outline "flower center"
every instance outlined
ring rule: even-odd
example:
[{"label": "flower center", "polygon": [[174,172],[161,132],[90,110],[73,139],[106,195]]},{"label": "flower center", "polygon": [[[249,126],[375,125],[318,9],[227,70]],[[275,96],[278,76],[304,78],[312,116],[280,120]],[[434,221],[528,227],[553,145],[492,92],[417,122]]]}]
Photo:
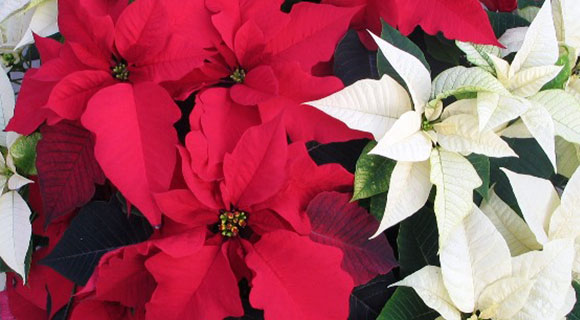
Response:
[{"label": "flower center", "polygon": [[247,224],[248,215],[246,212],[236,209],[228,211],[222,209],[220,212],[219,219],[218,228],[222,235],[229,238],[238,236],[241,229],[245,228]]},{"label": "flower center", "polygon": [[246,75],[246,71],[243,69],[239,67],[237,68],[236,68],[234,72],[230,75],[230,79],[237,83],[243,83]]},{"label": "flower center", "polygon": [[122,62],[117,63],[114,67],[111,67],[112,74],[114,78],[119,80],[123,82],[128,81],[129,73],[127,63],[122,61]]}]

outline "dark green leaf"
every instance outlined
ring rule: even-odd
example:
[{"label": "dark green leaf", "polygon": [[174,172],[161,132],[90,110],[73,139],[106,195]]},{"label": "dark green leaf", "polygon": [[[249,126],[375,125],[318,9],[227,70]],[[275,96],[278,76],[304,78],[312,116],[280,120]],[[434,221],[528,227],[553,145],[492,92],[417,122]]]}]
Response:
[{"label": "dark green leaf", "polygon": [[[382,29],[381,38],[398,48],[411,54],[420,60],[427,69],[430,70],[430,68],[421,49],[414,43],[395,29],[383,21],[382,22]],[[379,50],[377,53],[377,63],[379,76],[383,76],[385,74],[389,75],[405,88],[407,88],[406,84]]]},{"label": "dark green leaf", "polygon": [[367,139],[361,139],[359,140],[352,140],[344,142],[331,143],[327,144],[321,144],[315,141],[306,142],[306,147],[311,158],[319,165],[330,163],[337,163],[341,165],[351,173],[355,173],[356,161],[369,140]]},{"label": "dark green leaf", "polygon": [[371,197],[370,202],[370,213],[379,221],[381,221],[384,214],[384,212],[386,205],[387,196],[387,192],[385,192]]},{"label": "dark green leaf", "polygon": [[390,273],[386,275],[381,275],[372,280],[368,283],[354,288],[350,296],[350,309],[349,320],[373,320],[377,318],[388,299],[393,293],[395,289],[386,287],[396,281],[393,274]]},{"label": "dark green leaf", "polygon": [[580,320],[580,283],[576,281],[572,281],[574,282],[572,283],[576,293],[576,302],[573,309],[569,315],[567,317],[568,320]]},{"label": "dark green leaf", "polygon": [[529,26],[530,23],[528,21],[521,17],[511,13],[501,12],[487,12],[491,24],[495,34],[499,38],[508,29],[518,27]]},{"label": "dark green leaf", "polygon": [[39,262],[52,268],[67,278],[79,285],[84,286],[91,276],[101,257],[106,253],[121,247],[145,241],[152,233],[152,228],[144,218],[133,215],[128,216],[122,211],[118,202],[113,198],[110,203],[102,202],[92,202],[81,209],[51,253]]},{"label": "dark green leaf", "polygon": [[346,34],[339,43],[335,51],[334,58],[334,75],[341,79],[345,86],[350,85],[359,80],[369,78],[374,79],[378,79],[378,74],[376,60],[376,53],[368,51],[360,41],[357,32],[351,29]]},{"label": "dark green leaf", "polygon": [[490,163],[489,158],[483,155],[473,154],[473,153],[466,157],[474,167],[482,181],[483,182],[481,186],[475,190],[478,193],[485,199],[488,199],[489,186],[490,180]]},{"label": "dark green leaf", "polygon": [[381,156],[367,154],[377,145],[377,141],[370,141],[363,150],[356,164],[354,187],[353,197],[352,200],[364,199],[387,191],[389,186],[390,177],[394,168],[396,161]]},{"label": "dark green leaf", "polygon": [[439,314],[425,305],[421,299],[412,288],[406,287],[398,287],[383,309],[377,320],[433,320],[439,316]]},{"label": "dark green leaf", "polygon": [[450,40],[446,39],[439,34],[435,36],[425,34],[424,36],[425,44],[427,48],[427,53],[437,60],[441,61],[453,66],[462,64],[462,57],[464,54],[455,44],[455,42]]},{"label": "dark green leaf", "polygon": [[540,7],[543,5],[544,1],[545,0],[519,0],[518,3],[518,8],[524,8],[529,6],[533,6]]},{"label": "dark green leaf", "polygon": [[438,247],[438,237],[437,226],[434,211],[428,207],[424,207],[418,212],[413,215],[402,222],[400,227],[399,234],[397,239],[401,277],[405,277],[419,270],[427,265],[439,265],[439,260],[437,255]]}]

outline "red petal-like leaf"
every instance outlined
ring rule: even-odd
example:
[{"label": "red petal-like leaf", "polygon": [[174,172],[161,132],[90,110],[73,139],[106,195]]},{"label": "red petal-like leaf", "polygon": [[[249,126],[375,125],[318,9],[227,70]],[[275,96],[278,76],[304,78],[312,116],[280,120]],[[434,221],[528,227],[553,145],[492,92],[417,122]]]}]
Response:
[{"label": "red petal-like leaf", "polygon": [[146,261],[146,268],[153,274],[158,285],[147,307],[147,320],[153,320],[161,319],[170,320],[197,319],[219,320],[229,316],[240,316],[244,314],[239,296],[237,281],[229,265],[228,260],[218,246],[205,246],[193,255],[182,258],[174,258],[164,253],[160,253]]},{"label": "red petal-like leaf", "polygon": [[517,0],[479,0],[483,3],[484,3],[489,10],[494,11],[510,12],[516,9],[517,9],[518,3],[517,5]]},{"label": "red petal-like leaf", "polygon": [[177,135],[173,125],[180,117],[179,109],[164,89],[153,83],[146,82],[133,85],[122,83],[100,90],[89,102],[81,121],[85,127],[96,134],[95,156],[105,174],[129,201],[142,211],[152,225],[158,225],[161,221],[161,213],[151,194],[168,191],[176,162]]},{"label": "red petal-like leaf", "polygon": [[342,258],[342,253],[339,249],[314,242],[307,237],[302,237],[292,232],[281,230],[266,234],[252,247],[245,246],[249,252],[246,258],[247,265],[255,272],[255,276],[252,280],[252,289],[250,293],[250,301],[253,307],[265,310],[265,319],[290,320],[347,319],[349,307],[349,296],[353,287],[352,279],[340,266]]},{"label": "red petal-like leaf", "polygon": [[37,145],[37,167],[45,217],[45,224],[49,224],[53,220],[90,201],[95,191],[95,183],[104,184],[105,177],[93,154],[94,140],[90,132],[73,122],[64,121],[54,126],[45,126],[41,128],[42,138]]},{"label": "red petal-like leaf", "polygon": [[110,73],[98,70],[84,70],[71,73],[62,79],[54,88],[51,92],[49,99],[46,106],[64,119],[73,120],[78,120],[84,111],[88,100],[100,89],[116,83]]},{"label": "red petal-like leaf", "polygon": [[290,14],[291,20],[280,32],[277,36],[268,43],[267,48],[278,59],[285,61],[298,61],[303,69],[309,71],[315,64],[330,60],[334,52],[336,45],[340,39],[346,32],[353,16],[359,11],[361,7],[349,8],[340,8],[329,5],[315,4],[305,2],[301,2],[293,6],[292,10]]},{"label": "red petal-like leaf", "polygon": [[285,131],[279,118],[264,124],[248,129],[244,134],[231,154],[227,154],[224,158],[223,170],[225,179],[222,188],[225,204],[229,203],[244,208],[261,202],[271,197],[277,193],[286,181],[287,143]]},{"label": "red petal-like leaf", "polygon": [[164,49],[163,45],[167,40],[170,34],[169,29],[169,19],[162,1],[158,0],[140,0],[133,3],[122,12],[115,28],[115,43],[120,55],[129,62],[136,62],[142,57],[154,55]]},{"label": "red petal-like leaf", "polygon": [[271,67],[266,65],[262,65],[248,71],[243,84],[235,84],[230,90],[231,99],[242,105],[255,105],[268,99],[277,96],[279,92],[279,84]]},{"label": "red petal-like leaf", "polygon": [[496,45],[501,46],[495,36],[487,15],[481,4],[478,0],[432,0],[428,1],[420,0],[407,0],[403,1],[397,1],[398,5],[398,26],[402,34],[410,34],[418,24],[428,33],[433,35],[440,31],[449,39],[455,39],[468,42]]},{"label": "red petal-like leaf", "polygon": [[323,192],[314,198],[308,206],[307,211],[311,221],[312,229],[310,237],[314,241],[340,248],[344,253],[342,267],[353,277],[356,286],[366,283],[378,275],[388,273],[397,263],[387,239],[383,236],[371,240],[367,239],[374,234],[379,225],[378,221],[356,203],[349,203],[351,196],[345,193],[331,192]]}]

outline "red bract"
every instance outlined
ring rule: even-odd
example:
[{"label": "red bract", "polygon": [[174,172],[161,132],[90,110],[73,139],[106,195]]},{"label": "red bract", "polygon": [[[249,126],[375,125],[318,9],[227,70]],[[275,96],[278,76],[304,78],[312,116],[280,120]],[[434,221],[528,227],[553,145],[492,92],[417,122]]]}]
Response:
[{"label": "red bract", "polygon": [[[170,219],[188,227],[189,231],[183,232],[207,234],[206,243],[195,241],[197,248],[193,253],[191,247],[179,251],[175,240],[171,247],[146,262],[147,267],[156,279],[158,286],[147,308],[147,319],[167,318],[172,319],[221,319],[228,316],[241,316],[243,312],[236,283],[242,278],[251,278],[253,289],[250,300],[255,307],[264,309],[268,318],[283,319],[346,318],[348,311],[348,297],[353,286],[351,277],[340,268],[342,254],[339,249],[315,243],[300,233],[307,234],[310,226],[304,210],[310,199],[321,190],[347,189],[352,182],[352,176],[337,165],[317,167],[308,156],[302,144],[287,145],[281,119],[277,119],[249,129],[241,137],[231,152],[225,152],[220,179],[201,183],[187,150],[182,149],[184,175],[190,190],[174,190],[156,196],[159,205]],[[319,179],[314,183],[300,178],[309,175],[313,180],[333,170],[333,178]],[[264,289],[277,294],[265,299]],[[183,233],[175,235],[167,234],[167,238],[178,237],[184,240]]]},{"label": "red bract", "polygon": [[518,8],[517,0],[479,0],[484,4],[485,4],[488,9],[494,11],[510,12]]},{"label": "red bract", "polygon": [[182,28],[198,27],[202,22],[189,23],[190,18],[182,11],[195,10],[201,11],[198,16],[207,11],[196,1],[172,2],[157,0],[140,0],[125,8],[117,2],[63,0],[59,2],[60,13],[59,17],[60,29],[67,42],[62,47],[48,40],[38,42],[44,63],[41,68],[27,73],[23,88],[24,98],[18,100],[15,116],[7,129],[28,135],[46,120],[51,125],[63,119],[72,120],[82,119],[82,124],[96,135],[96,158],[107,176],[126,197],[142,211],[153,225],[160,224],[160,213],[151,197],[151,193],[168,190],[175,161],[175,147],[177,140],[173,123],[179,119],[179,109],[158,82],[177,80],[194,68],[200,66],[208,52],[201,46],[214,41],[210,38],[205,40],[192,39],[191,32],[184,33]]},{"label": "red bract", "polygon": [[[196,70],[181,80],[189,83],[189,88],[200,88],[217,83],[228,83],[233,85],[230,92],[232,98],[237,104],[252,105],[277,96],[286,96],[291,92],[283,92],[281,80],[301,70],[306,71],[309,77],[313,77],[310,73],[314,66],[322,62],[328,62],[331,58],[337,42],[345,34],[352,16],[358,12],[359,8],[342,8],[326,5],[317,5],[309,3],[298,3],[289,15],[280,11],[281,1],[260,0],[247,2],[239,1],[208,0],[205,5],[213,14],[211,18],[217,34],[221,37],[221,42],[216,47],[218,54],[208,59],[202,68]],[[194,89],[187,91],[177,91],[167,84],[168,89],[183,98],[187,97]],[[284,68],[289,62],[297,63],[290,68]]]},{"label": "red bract", "polygon": [[405,35],[410,34],[417,26],[421,26],[425,32],[433,35],[441,31],[447,38],[470,42],[485,44],[500,45],[495,36],[487,15],[478,0],[432,0],[428,1],[418,0],[323,0],[322,2],[341,6],[350,7],[366,4],[366,12],[364,16],[356,20],[353,26],[360,31],[361,38],[367,47],[371,49],[376,49],[376,45],[368,35],[363,33],[366,28],[376,34],[380,34],[381,28],[379,17],[391,25],[397,27]]}]

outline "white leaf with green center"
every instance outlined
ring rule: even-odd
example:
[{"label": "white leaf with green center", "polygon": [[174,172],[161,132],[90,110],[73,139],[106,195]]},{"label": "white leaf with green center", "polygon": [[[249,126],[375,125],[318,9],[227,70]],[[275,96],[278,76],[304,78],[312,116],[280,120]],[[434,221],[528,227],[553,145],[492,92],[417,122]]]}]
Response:
[{"label": "white leaf with green center", "polygon": [[515,97],[511,97],[501,96],[495,93],[485,92],[479,92],[477,96],[477,112],[479,121],[478,126],[480,131],[487,130],[492,130],[497,128],[518,117],[522,114],[529,108],[529,104],[526,100]]},{"label": "white leaf with green center", "polygon": [[500,82],[501,83],[506,86],[509,85],[509,76],[510,66],[508,62],[501,58],[493,56],[490,56],[491,60],[493,61],[497,78]]},{"label": "white leaf with green center", "polygon": [[562,90],[556,89],[540,91],[539,93],[531,97],[530,100],[539,104],[549,112],[554,123],[555,129],[555,133],[568,141],[580,144],[580,101],[570,94]]},{"label": "white leaf with green center", "polygon": [[393,125],[389,130],[378,142],[378,144],[368,153],[379,155],[399,161],[423,161],[429,158],[430,152],[432,148],[432,143],[428,136],[421,131],[422,121],[422,115],[415,111],[410,111],[403,114]]},{"label": "white leaf with green center", "polygon": [[34,9],[34,12],[27,30],[24,33],[15,48],[18,49],[34,42],[33,33],[43,37],[47,37],[58,32],[57,18],[58,14],[57,0],[49,0],[41,3]]},{"label": "white leaf with green center", "polygon": [[562,175],[565,177],[570,178],[572,175],[580,165],[580,146],[576,144],[567,141],[557,135],[556,140],[556,148],[557,170],[558,174]]},{"label": "white leaf with green center", "polygon": [[441,118],[443,120],[455,115],[466,114],[466,115],[477,116],[477,99],[461,99],[463,100],[458,100],[445,107],[442,113]]},{"label": "white leaf with green center", "polygon": [[501,200],[492,188],[489,194],[489,200],[484,199],[480,207],[481,211],[484,212],[504,238],[510,250],[512,256],[516,256],[534,250],[538,250],[543,247],[538,243],[535,236],[523,219],[519,217],[517,213]]},{"label": "white leaf with green center", "polygon": [[[518,157],[518,155],[511,149],[507,143],[491,130],[478,131],[478,119],[472,116],[463,114],[450,117],[446,119],[441,123],[442,125],[453,124],[456,131],[452,134],[438,134],[438,142],[444,149],[464,154],[475,153],[497,158],[504,157]],[[437,123],[434,128],[437,133]]]},{"label": "white leaf with green center", "polygon": [[527,301],[534,283],[533,281],[523,277],[511,276],[499,280],[484,289],[479,298],[478,303],[482,319],[511,319],[512,316],[522,309]]},{"label": "white leaf with green center", "polygon": [[519,50],[523,44],[524,39],[526,34],[528,30],[528,27],[518,27],[512,28],[506,30],[502,36],[497,40],[504,45],[505,49],[499,49],[501,53],[501,57],[504,57],[510,54]]},{"label": "white leaf with green center", "polygon": [[25,268],[25,260],[32,232],[30,221],[31,211],[26,203],[17,191],[10,191],[0,196],[0,257],[7,265],[24,279],[26,279]]},{"label": "white leaf with green center", "polygon": [[430,172],[430,165],[428,161],[418,162],[407,162],[399,161],[396,164],[391,175],[385,210],[378,231],[371,237],[375,237],[387,229],[397,224],[412,215],[425,205],[429,195],[432,185],[429,180]]},{"label": "white leaf with green center", "polygon": [[473,212],[464,218],[452,231],[448,239],[447,245],[442,246],[440,252],[441,269],[443,280],[451,299],[459,310],[466,313],[470,313],[474,311],[478,297],[485,287],[498,280],[511,274],[511,257],[509,249],[504,239],[491,222],[474,204]]},{"label": "white leaf with green center", "polygon": [[555,140],[555,129],[554,122],[549,112],[541,105],[536,102],[532,101],[531,106],[525,113],[523,113],[520,117],[533,137],[538,143],[553,165],[554,169],[556,169]]},{"label": "white leaf with green center", "polygon": [[416,111],[422,113],[425,105],[428,101],[431,88],[431,79],[430,74],[421,61],[411,54],[396,47],[386,41],[375,35],[369,31],[374,40],[377,44],[381,52],[394,69],[404,81],[408,88]]},{"label": "white leaf with green center", "polygon": [[499,47],[494,46],[490,45],[486,45],[476,44],[468,42],[456,41],[457,47],[465,53],[468,61],[477,66],[480,67],[489,72],[494,72],[494,68],[492,60],[489,57],[489,55],[500,56],[500,51]]},{"label": "white leaf with green center", "polygon": [[6,147],[6,135],[7,133],[3,131],[14,114],[15,100],[15,95],[10,81],[7,75],[0,69],[0,110],[2,113],[0,119],[0,145]]},{"label": "white leaf with green center", "polygon": [[577,0],[553,0],[553,15],[556,28],[557,39],[562,42],[577,49],[575,53],[580,54],[580,18],[580,7],[578,4]]},{"label": "white leaf with green center", "polygon": [[454,305],[444,285],[440,267],[433,266],[425,266],[425,267],[408,276],[404,279],[391,285],[394,286],[405,286],[413,288],[428,307],[433,309],[443,316],[444,319],[449,320],[460,320],[461,316],[460,312]]},{"label": "white leaf with green center", "polygon": [[559,56],[558,42],[557,42],[552,15],[551,1],[545,1],[541,9],[536,17],[529,27],[522,45],[511,64],[509,78],[513,78],[519,71],[529,68],[543,66],[554,65]]},{"label": "white leaf with green center", "polygon": [[574,239],[580,235],[580,170],[576,170],[566,185],[560,200],[560,205],[554,212],[550,219],[548,237],[551,239],[556,239],[567,238]]},{"label": "white leaf with green center", "polygon": [[554,240],[544,244],[544,249],[541,251],[532,251],[516,257],[512,260],[513,274],[515,276],[524,277],[533,281],[534,283],[524,307],[509,319],[515,320],[536,320],[557,319],[559,311],[565,304],[572,278],[571,272],[574,256],[574,248],[573,241],[569,239],[562,240]]},{"label": "white leaf with green center", "polygon": [[548,240],[547,232],[549,229],[549,220],[551,215],[560,204],[560,200],[556,191],[552,185],[548,180],[543,179],[529,175],[519,174],[503,168],[501,168],[508,178],[512,187],[513,191],[526,222],[540,244],[545,244]]},{"label": "white leaf with green center", "polygon": [[509,91],[491,74],[480,68],[476,67],[468,68],[462,66],[458,66],[445,70],[434,79],[431,94],[432,99],[443,99],[456,94],[470,92],[482,92],[480,91],[492,92],[508,96],[510,95]]},{"label": "white leaf with green center", "polygon": [[391,128],[398,118],[406,112],[412,110],[412,105],[406,90],[388,75],[384,75],[380,80],[376,80],[368,79],[360,80],[349,86],[327,97],[306,103],[345,123],[349,128],[371,133],[378,141]]},{"label": "white leaf with green center", "polygon": [[430,180],[437,188],[434,206],[440,238],[440,247],[444,247],[450,234],[454,227],[458,224],[472,211],[473,197],[473,190],[481,185],[482,182],[477,173],[469,161],[457,153],[448,151],[440,148],[436,148],[432,150],[430,159],[431,169]]},{"label": "white leaf with green center", "polygon": [[561,66],[554,66],[548,65],[544,66],[534,67],[525,69],[515,74],[511,80],[510,83],[509,89],[514,95],[522,97],[528,97],[538,93],[541,88],[547,83],[558,75],[562,68]]}]

